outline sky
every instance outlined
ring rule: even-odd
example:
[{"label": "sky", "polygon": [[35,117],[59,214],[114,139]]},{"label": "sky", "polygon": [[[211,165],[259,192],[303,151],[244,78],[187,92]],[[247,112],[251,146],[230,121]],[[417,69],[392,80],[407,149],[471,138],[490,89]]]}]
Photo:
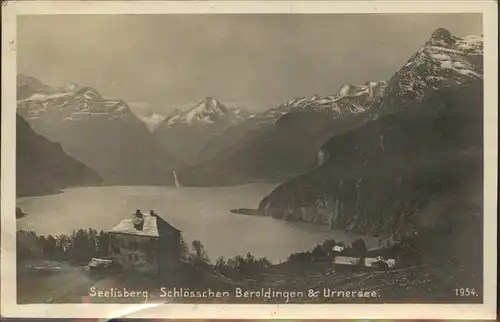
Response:
[{"label": "sky", "polygon": [[266,110],[295,97],[334,94],[344,83],[361,84],[371,80],[388,80],[431,35],[434,30],[441,27],[447,29],[454,35],[482,34],[480,14],[380,14],[376,15],[316,14],[188,15],[67,15],[18,17],[17,40],[17,71],[34,77],[49,85],[62,86],[72,83],[94,87],[106,97],[125,100],[129,105],[146,107],[166,115],[175,108],[184,107],[209,96],[217,99],[229,105],[243,107],[253,111]]}]

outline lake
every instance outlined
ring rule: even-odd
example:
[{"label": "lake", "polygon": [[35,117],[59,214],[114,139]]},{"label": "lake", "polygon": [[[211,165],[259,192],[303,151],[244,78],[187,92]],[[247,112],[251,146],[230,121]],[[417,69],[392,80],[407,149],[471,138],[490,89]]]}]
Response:
[{"label": "lake", "polygon": [[[219,256],[230,257],[237,255],[244,255],[248,252],[257,257],[266,257],[275,263],[286,259],[290,253],[312,249],[317,244],[329,238],[350,243],[361,236],[338,231],[332,231],[328,227],[304,223],[290,222],[264,217],[233,214],[229,209],[238,208],[256,208],[262,198],[272,191],[278,185],[272,184],[247,184],[247,185],[224,187],[186,187],[178,189],[171,187],[145,187],[131,186],[87,187],[66,189],[63,193],[46,196],[17,198],[17,205],[29,215],[17,220],[17,229],[32,230],[41,235],[68,234],[78,228],[92,228],[98,230],[105,230],[111,228],[137,209],[147,212],[151,209],[181,231],[184,238],[189,244],[193,239],[200,240],[213,263]],[[368,247],[376,247],[377,239],[364,237]]]}]

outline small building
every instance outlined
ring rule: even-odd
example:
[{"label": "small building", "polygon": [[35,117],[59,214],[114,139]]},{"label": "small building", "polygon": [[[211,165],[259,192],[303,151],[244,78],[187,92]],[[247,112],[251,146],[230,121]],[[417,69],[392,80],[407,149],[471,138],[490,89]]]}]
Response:
[{"label": "small building", "polygon": [[335,245],[332,250],[334,251],[332,252],[337,252],[339,253],[344,251],[345,247],[340,245]]},{"label": "small building", "polygon": [[89,263],[88,266],[91,270],[94,269],[106,269],[111,267],[113,263],[113,261],[108,259],[94,258],[92,258]]},{"label": "small building", "polygon": [[337,256],[333,259],[333,263],[336,265],[349,266],[355,266],[359,264],[360,260],[360,258],[359,257],[345,256]]},{"label": "small building", "polygon": [[379,268],[383,266],[387,265],[387,268],[392,268],[395,266],[396,262],[395,260],[390,258],[386,259],[385,258],[381,256],[376,256],[378,257],[366,257],[365,260],[365,265],[366,267]]},{"label": "small building", "polygon": [[179,263],[181,244],[181,232],[152,211],[145,214],[138,210],[128,218],[121,221],[118,225],[107,231],[109,235],[109,245],[108,258],[121,267],[125,271],[136,271],[142,273],[152,274],[167,273]]}]

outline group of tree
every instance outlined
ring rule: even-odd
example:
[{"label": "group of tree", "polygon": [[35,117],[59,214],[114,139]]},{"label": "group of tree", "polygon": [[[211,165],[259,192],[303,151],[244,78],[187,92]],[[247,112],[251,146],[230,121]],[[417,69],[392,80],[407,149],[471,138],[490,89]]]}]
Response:
[{"label": "group of tree", "polygon": [[259,258],[255,258],[252,254],[248,253],[244,256],[238,255],[227,259],[222,256],[218,258],[213,266],[212,266],[209,258],[203,244],[197,240],[193,240],[190,247],[181,239],[181,250],[183,261],[192,267],[200,269],[214,269],[219,273],[227,277],[238,279],[249,277],[256,277],[264,269],[272,265],[265,257]]},{"label": "group of tree", "polygon": [[18,261],[33,259],[62,260],[67,260],[78,263],[88,262],[93,257],[103,257],[106,255],[109,241],[108,236],[105,232],[92,229],[80,229],[69,235],[62,234],[55,236],[50,235],[46,236],[38,236],[35,232],[31,231],[20,230],[16,234],[17,256]]},{"label": "group of tree", "polygon": [[193,266],[203,267],[204,266],[210,265],[210,261],[207,253],[204,246],[201,242],[197,240],[193,240],[191,243],[191,248],[190,250],[187,244],[181,236],[181,260]]},{"label": "group of tree", "polygon": [[259,258],[255,258],[252,254],[248,253],[244,256],[238,255],[234,257],[226,259],[223,257],[218,258],[214,267],[220,273],[226,276],[239,279],[247,277],[250,278],[255,278],[265,269],[272,265],[271,262],[264,257]]}]

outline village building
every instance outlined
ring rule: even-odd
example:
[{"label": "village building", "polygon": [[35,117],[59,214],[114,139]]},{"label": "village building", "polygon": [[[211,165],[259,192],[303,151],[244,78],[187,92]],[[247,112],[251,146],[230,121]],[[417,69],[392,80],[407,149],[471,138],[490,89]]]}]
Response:
[{"label": "village building", "polygon": [[360,261],[360,258],[358,257],[346,256],[337,256],[333,259],[333,263],[336,265],[347,266],[354,266],[359,265]]},{"label": "village building", "polygon": [[393,267],[397,264],[396,263],[395,259],[391,259],[391,258],[386,259],[381,256],[377,256],[379,257],[366,257],[365,260],[365,267],[369,267],[378,268],[377,265],[381,263],[385,263],[386,266],[387,264],[387,268],[395,268]]},{"label": "village building", "polygon": [[135,271],[140,273],[153,274],[167,273],[179,263],[181,244],[181,236],[180,231],[168,223],[163,219],[152,211],[145,214],[138,209],[133,215],[125,219],[111,229],[106,232],[109,234],[109,243],[108,258],[118,265],[125,271]]},{"label": "village building", "polygon": [[345,247],[340,245],[335,245],[332,249],[333,252],[337,252],[339,253],[344,251]]},{"label": "village building", "polygon": [[389,258],[386,259],[380,256],[376,257],[364,257],[362,262],[362,257],[348,256],[337,256],[333,259],[333,263],[337,266],[347,267],[350,266],[354,267],[355,266],[360,266],[369,268],[380,269],[384,266],[387,268],[393,268],[396,264],[396,260]]}]

